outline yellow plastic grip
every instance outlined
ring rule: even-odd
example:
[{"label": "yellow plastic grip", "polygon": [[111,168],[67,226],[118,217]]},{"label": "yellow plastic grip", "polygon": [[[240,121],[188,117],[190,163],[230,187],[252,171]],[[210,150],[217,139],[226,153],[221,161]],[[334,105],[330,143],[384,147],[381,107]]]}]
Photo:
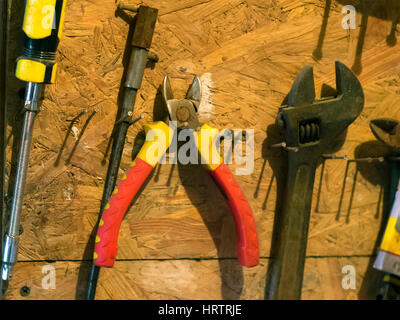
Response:
[{"label": "yellow plastic grip", "polygon": [[201,162],[205,169],[211,171],[215,170],[223,161],[216,147],[215,138],[219,133],[218,129],[213,128],[205,124],[201,128],[201,130],[196,132],[197,136],[196,145],[199,151],[201,158]]},{"label": "yellow plastic grip", "polygon": [[[51,75],[50,80],[49,82],[53,84],[54,83],[55,83],[56,76],[58,64],[56,62],[52,67]],[[45,80],[47,80],[46,78]]]},{"label": "yellow plastic grip", "polygon": [[393,276],[389,274],[386,274],[384,277],[384,281],[390,283],[394,284],[395,285],[400,287],[400,280]]},{"label": "yellow plastic grip", "polygon": [[398,218],[391,216],[390,216],[381,245],[381,249],[387,252],[394,253],[392,254],[400,255],[400,234],[397,230],[395,226],[396,226],[397,220]]},{"label": "yellow plastic grip", "polygon": [[141,159],[153,167],[157,166],[156,165],[172,143],[174,132],[165,122],[160,121],[149,124],[145,124],[144,128],[146,135],[146,140],[139,153],[136,157]]},{"label": "yellow plastic grip", "polygon": [[35,61],[26,59],[21,59],[17,61],[16,73],[16,77],[21,80],[29,82],[28,81],[37,83],[41,83],[44,82],[46,70],[46,65],[40,62]]},{"label": "yellow plastic grip", "polygon": [[34,39],[42,39],[50,36],[54,27],[55,12],[56,0],[27,0],[26,4],[24,20],[23,25],[23,29],[25,33],[29,38]]},{"label": "yellow plastic grip", "polygon": [[59,29],[58,32],[58,38],[61,39],[63,33],[63,29],[65,17],[65,10],[67,1],[65,0],[63,2],[61,14],[60,19]]},{"label": "yellow plastic grip", "polygon": [[22,58],[17,61],[16,72],[16,77],[22,81],[38,83],[54,83],[57,68],[57,64],[51,65],[47,65],[41,62],[35,60],[27,59]]}]

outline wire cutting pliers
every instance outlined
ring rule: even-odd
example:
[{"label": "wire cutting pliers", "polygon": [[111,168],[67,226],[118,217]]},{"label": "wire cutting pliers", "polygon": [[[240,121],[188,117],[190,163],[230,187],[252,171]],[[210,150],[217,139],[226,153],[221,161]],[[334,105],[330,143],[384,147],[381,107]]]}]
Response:
[{"label": "wire cutting pliers", "polygon": [[[185,99],[174,99],[169,79],[166,75],[163,82],[162,89],[163,100],[168,112],[168,120],[160,121],[145,125],[146,140],[132,165],[110,198],[104,210],[99,224],[95,242],[94,265],[101,267],[112,267],[117,256],[117,244],[119,231],[122,220],[131,202],[153,169],[171,145],[175,129],[188,129],[192,130],[203,165],[218,185],[226,197],[236,225],[237,239],[237,253],[240,264],[247,267],[257,266],[259,259],[259,247],[256,226],[251,208],[243,192],[229,169],[217,151],[214,138],[218,134],[218,130],[205,125],[200,126],[197,113],[201,100],[201,81],[196,75],[188,90]],[[217,158],[215,162],[215,154],[217,154]]]}]

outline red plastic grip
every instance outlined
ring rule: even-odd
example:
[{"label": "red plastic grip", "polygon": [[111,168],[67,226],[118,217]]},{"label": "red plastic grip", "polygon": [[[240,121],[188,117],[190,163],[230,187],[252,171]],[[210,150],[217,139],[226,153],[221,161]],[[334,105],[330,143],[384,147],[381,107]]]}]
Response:
[{"label": "red plastic grip", "polygon": [[248,267],[252,267],[258,265],[259,261],[259,246],[256,226],[253,214],[250,206],[242,190],[231,172],[225,163],[223,163],[214,170],[209,172],[210,174],[228,198],[228,204],[232,212],[236,226],[237,238],[238,236],[237,249],[238,259],[241,265]]},{"label": "red plastic grip", "polygon": [[133,164],[122,181],[114,191],[103,213],[98,227],[94,253],[94,265],[101,267],[113,267],[118,248],[117,245],[119,232],[122,220],[131,202],[153,169],[151,165],[138,157]]}]

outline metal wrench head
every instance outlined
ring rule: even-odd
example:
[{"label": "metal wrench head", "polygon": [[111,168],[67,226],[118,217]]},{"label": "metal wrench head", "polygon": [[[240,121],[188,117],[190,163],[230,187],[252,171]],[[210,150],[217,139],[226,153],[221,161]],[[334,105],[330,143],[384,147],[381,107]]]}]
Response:
[{"label": "metal wrench head", "polygon": [[375,137],[380,141],[384,143],[398,152],[400,151],[400,132],[399,121],[394,120],[392,119],[382,118],[380,119],[375,119],[370,122],[370,128]]},{"label": "metal wrench head", "polygon": [[335,62],[337,95],[334,97],[315,100],[315,92],[313,72],[313,68],[309,66],[304,67],[299,73],[294,82],[288,96],[288,105],[282,106],[279,111],[277,118],[277,125],[283,129],[287,146],[294,148],[299,151],[309,148],[318,149],[322,152],[324,148],[333,142],[335,138],[339,135],[356,119],[363,109],[364,101],[364,96],[361,84],[353,72],[340,62]]},{"label": "metal wrench head", "polygon": [[167,76],[164,77],[162,88],[162,96],[166,107],[168,111],[169,118],[169,122],[176,123],[177,128],[190,128],[196,130],[200,129],[200,124],[198,120],[197,112],[201,101],[201,83],[200,79],[196,75],[193,80],[192,84],[189,87],[185,99],[175,99],[171,87],[169,77]]}]

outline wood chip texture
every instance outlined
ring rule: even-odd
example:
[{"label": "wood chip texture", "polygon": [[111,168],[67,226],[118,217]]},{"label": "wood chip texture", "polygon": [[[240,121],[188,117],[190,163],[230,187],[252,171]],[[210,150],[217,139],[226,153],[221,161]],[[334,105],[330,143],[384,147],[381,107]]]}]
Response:
[{"label": "wood chip texture", "polygon": [[[328,95],[335,89],[334,61],[339,60],[356,72],[364,88],[365,104],[363,112],[328,152],[350,158],[386,155],[391,152],[375,139],[369,128],[370,120],[383,117],[400,119],[400,43],[396,41],[396,22],[399,6],[396,1],[250,0],[147,0],[141,2],[129,1],[130,5],[144,4],[160,9],[151,49],[160,59],[152,68],[146,69],[134,111],[134,118],[144,114],[144,119],[129,128],[119,173],[119,181],[130,166],[138,137],[145,123],[153,121],[156,107],[160,104],[158,92],[164,76],[169,75],[176,97],[183,96],[194,75],[201,77],[205,99],[200,109],[200,121],[220,129],[254,129],[254,169],[251,174],[236,176],[253,210],[258,230],[261,257],[259,266],[249,269],[240,267],[236,257],[236,238],[234,222],[224,197],[201,166],[161,164],[125,216],[120,230],[118,257],[113,269],[101,269],[96,299],[264,299],[274,217],[281,207],[286,168],[286,153],[270,145],[283,141],[274,123],[278,109],[284,101],[298,72],[306,65],[313,65],[317,98]],[[36,118],[21,218],[23,228],[14,278],[10,283],[6,299],[84,299],[92,254],[93,231],[97,220],[108,164],[112,131],[117,118],[118,98],[127,61],[126,47],[131,13],[117,13],[114,0],[67,0],[64,33],[57,56],[59,65],[56,83],[46,87],[43,109]],[[357,163],[343,160],[327,160],[317,168],[315,180],[302,299],[373,299],[380,274],[372,268],[390,205],[388,192],[389,166],[386,162]],[[14,79],[13,66],[21,50],[23,1],[12,0],[9,43],[7,178],[10,186],[15,169],[17,148],[21,123],[22,100],[18,94],[25,84]],[[342,29],[343,5],[356,6],[356,29]],[[354,266],[356,280],[354,288],[343,288],[343,266]],[[55,288],[46,288],[46,271],[52,269],[56,275]],[[19,290],[24,286],[31,288],[29,296],[22,297]],[[228,165],[233,172],[241,165],[233,163]]]}]

